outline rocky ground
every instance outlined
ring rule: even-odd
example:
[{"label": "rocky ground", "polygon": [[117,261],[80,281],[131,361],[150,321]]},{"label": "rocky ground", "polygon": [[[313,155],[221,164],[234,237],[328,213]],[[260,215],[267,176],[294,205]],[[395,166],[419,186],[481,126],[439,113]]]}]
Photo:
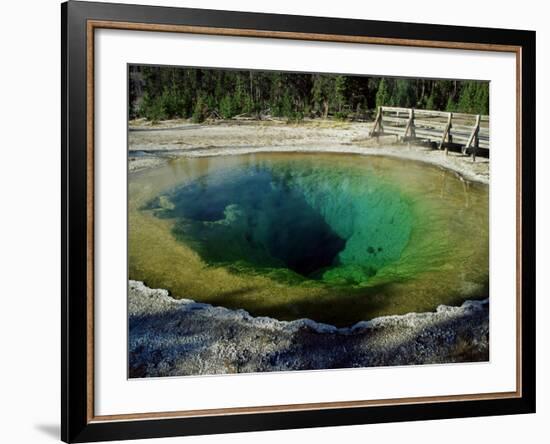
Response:
[{"label": "rocky ground", "polygon": [[128,305],[129,317],[129,356],[130,378],[148,377],[300,370],[448,363],[482,361],[489,360],[489,301],[469,301],[458,307],[440,306],[434,313],[411,313],[400,316],[388,316],[358,323],[348,328],[338,328],[305,319],[288,322],[262,317],[253,317],[243,310],[232,310],[187,300],[174,300],[166,290],[149,288],[141,282],[130,281]]},{"label": "rocky ground", "polygon": [[369,137],[371,123],[313,120],[294,124],[281,121],[222,121],[203,124],[193,124],[183,120],[167,121],[154,125],[144,120],[130,121],[129,142],[129,171],[136,171],[160,165],[173,158],[185,156],[206,156],[240,154],[256,152],[336,152],[391,156],[431,163],[455,171],[467,179],[485,183],[489,183],[489,159],[478,156],[475,163],[469,156],[463,155],[459,152],[450,152],[447,157],[443,151],[424,146],[419,146],[397,143],[394,136],[381,137],[377,140]]}]

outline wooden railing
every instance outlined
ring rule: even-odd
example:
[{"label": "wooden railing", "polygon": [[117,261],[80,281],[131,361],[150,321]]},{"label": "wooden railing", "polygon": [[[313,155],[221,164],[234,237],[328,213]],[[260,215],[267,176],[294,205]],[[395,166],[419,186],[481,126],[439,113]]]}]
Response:
[{"label": "wooden railing", "polygon": [[383,135],[396,135],[401,141],[427,141],[436,146],[440,150],[444,148],[447,155],[449,147],[459,147],[463,154],[471,154],[474,162],[479,148],[489,150],[489,116],[406,108],[392,107],[379,107],[370,135],[376,137]]}]

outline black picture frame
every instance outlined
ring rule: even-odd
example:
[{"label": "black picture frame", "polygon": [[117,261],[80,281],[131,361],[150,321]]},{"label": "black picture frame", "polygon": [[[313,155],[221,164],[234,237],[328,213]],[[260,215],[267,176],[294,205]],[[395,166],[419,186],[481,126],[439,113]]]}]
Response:
[{"label": "black picture frame", "polygon": [[[62,330],[61,439],[66,442],[82,442],[300,428],[529,413],[535,412],[535,88],[535,32],[528,31],[343,19],[115,4],[71,1],[61,4],[62,42],[62,123],[61,127],[62,141],[62,276]],[[520,178],[518,200],[521,210],[519,241],[521,256],[517,259],[521,277],[518,290],[521,294],[520,342],[521,392],[518,396],[493,399],[456,400],[301,410],[244,413],[182,417],[97,421],[90,414],[90,374],[93,370],[88,359],[90,338],[93,333],[93,316],[87,296],[90,290],[90,253],[89,248],[90,192],[88,147],[90,142],[87,80],[89,76],[87,42],[90,20],[98,21],[202,27],[271,32],[357,37],[369,37],[375,39],[439,42],[441,47],[453,47],[454,43],[492,45],[509,45],[519,48],[521,86],[519,152]]]}]

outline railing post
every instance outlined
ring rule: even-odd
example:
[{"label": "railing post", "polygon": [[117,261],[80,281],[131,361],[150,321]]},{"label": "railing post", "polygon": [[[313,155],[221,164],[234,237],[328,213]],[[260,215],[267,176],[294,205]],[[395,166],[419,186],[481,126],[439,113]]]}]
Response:
[{"label": "railing post", "polygon": [[449,118],[449,132],[447,140],[448,144],[452,144],[453,142],[453,137],[451,132],[452,130],[452,124],[453,114],[451,111]]},{"label": "railing post", "polygon": [[473,157],[473,162],[475,162],[476,158],[477,151],[479,147],[479,133],[480,127],[481,115],[478,114],[476,118],[476,128],[474,140]]},{"label": "railing post", "polygon": [[371,131],[371,137],[376,136],[378,141],[378,136],[379,134],[382,130],[382,121],[383,107],[379,106],[373,127]]},{"label": "railing post", "polygon": [[438,148],[440,151],[446,139],[448,143],[445,146],[445,154],[447,157],[448,153],[448,144],[451,143],[452,139],[452,135],[450,133],[452,126],[452,114],[450,111],[448,114],[447,123],[443,133],[443,135]]},{"label": "railing post", "polygon": [[468,141],[464,148],[463,152],[464,154],[467,152],[468,148],[473,147],[472,156],[474,162],[475,162],[477,151],[479,144],[479,134],[481,115],[478,114],[476,117],[476,122]]},{"label": "railing post", "polygon": [[409,117],[405,131],[403,136],[403,140],[407,140],[414,139],[416,136],[414,122],[414,108],[409,109]]}]

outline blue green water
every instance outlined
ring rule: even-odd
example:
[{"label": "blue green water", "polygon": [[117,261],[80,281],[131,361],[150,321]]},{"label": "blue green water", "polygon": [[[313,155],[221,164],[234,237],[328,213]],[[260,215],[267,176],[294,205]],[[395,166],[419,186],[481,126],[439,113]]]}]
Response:
[{"label": "blue green water", "polygon": [[373,156],[268,153],[237,156],[179,159],[166,166],[131,175],[129,183],[129,278],[145,281],[151,287],[167,288],[174,296],[235,308],[243,308],[255,315],[266,315],[281,319],[310,318],[340,326],[382,315],[434,310],[440,304],[459,304],[467,299],[488,297],[489,269],[488,186],[466,182],[452,172],[418,162]]},{"label": "blue green water", "polygon": [[177,221],[173,229],[175,237],[193,247],[207,263],[237,267],[243,270],[268,273],[277,269],[278,273],[271,273],[275,278],[291,280],[299,276],[334,284],[363,284],[383,266],[399,258],[410,237],[413,219],[405,196],[395,187],[380,180],[374,173],[362,175],[359,181],[345,169],[318,167],[307,162],[283,163],[274,164],[265,162],[250,168],[239,167],[210,174],[153,199],[147,206],[158,217],[173,218]]}]

